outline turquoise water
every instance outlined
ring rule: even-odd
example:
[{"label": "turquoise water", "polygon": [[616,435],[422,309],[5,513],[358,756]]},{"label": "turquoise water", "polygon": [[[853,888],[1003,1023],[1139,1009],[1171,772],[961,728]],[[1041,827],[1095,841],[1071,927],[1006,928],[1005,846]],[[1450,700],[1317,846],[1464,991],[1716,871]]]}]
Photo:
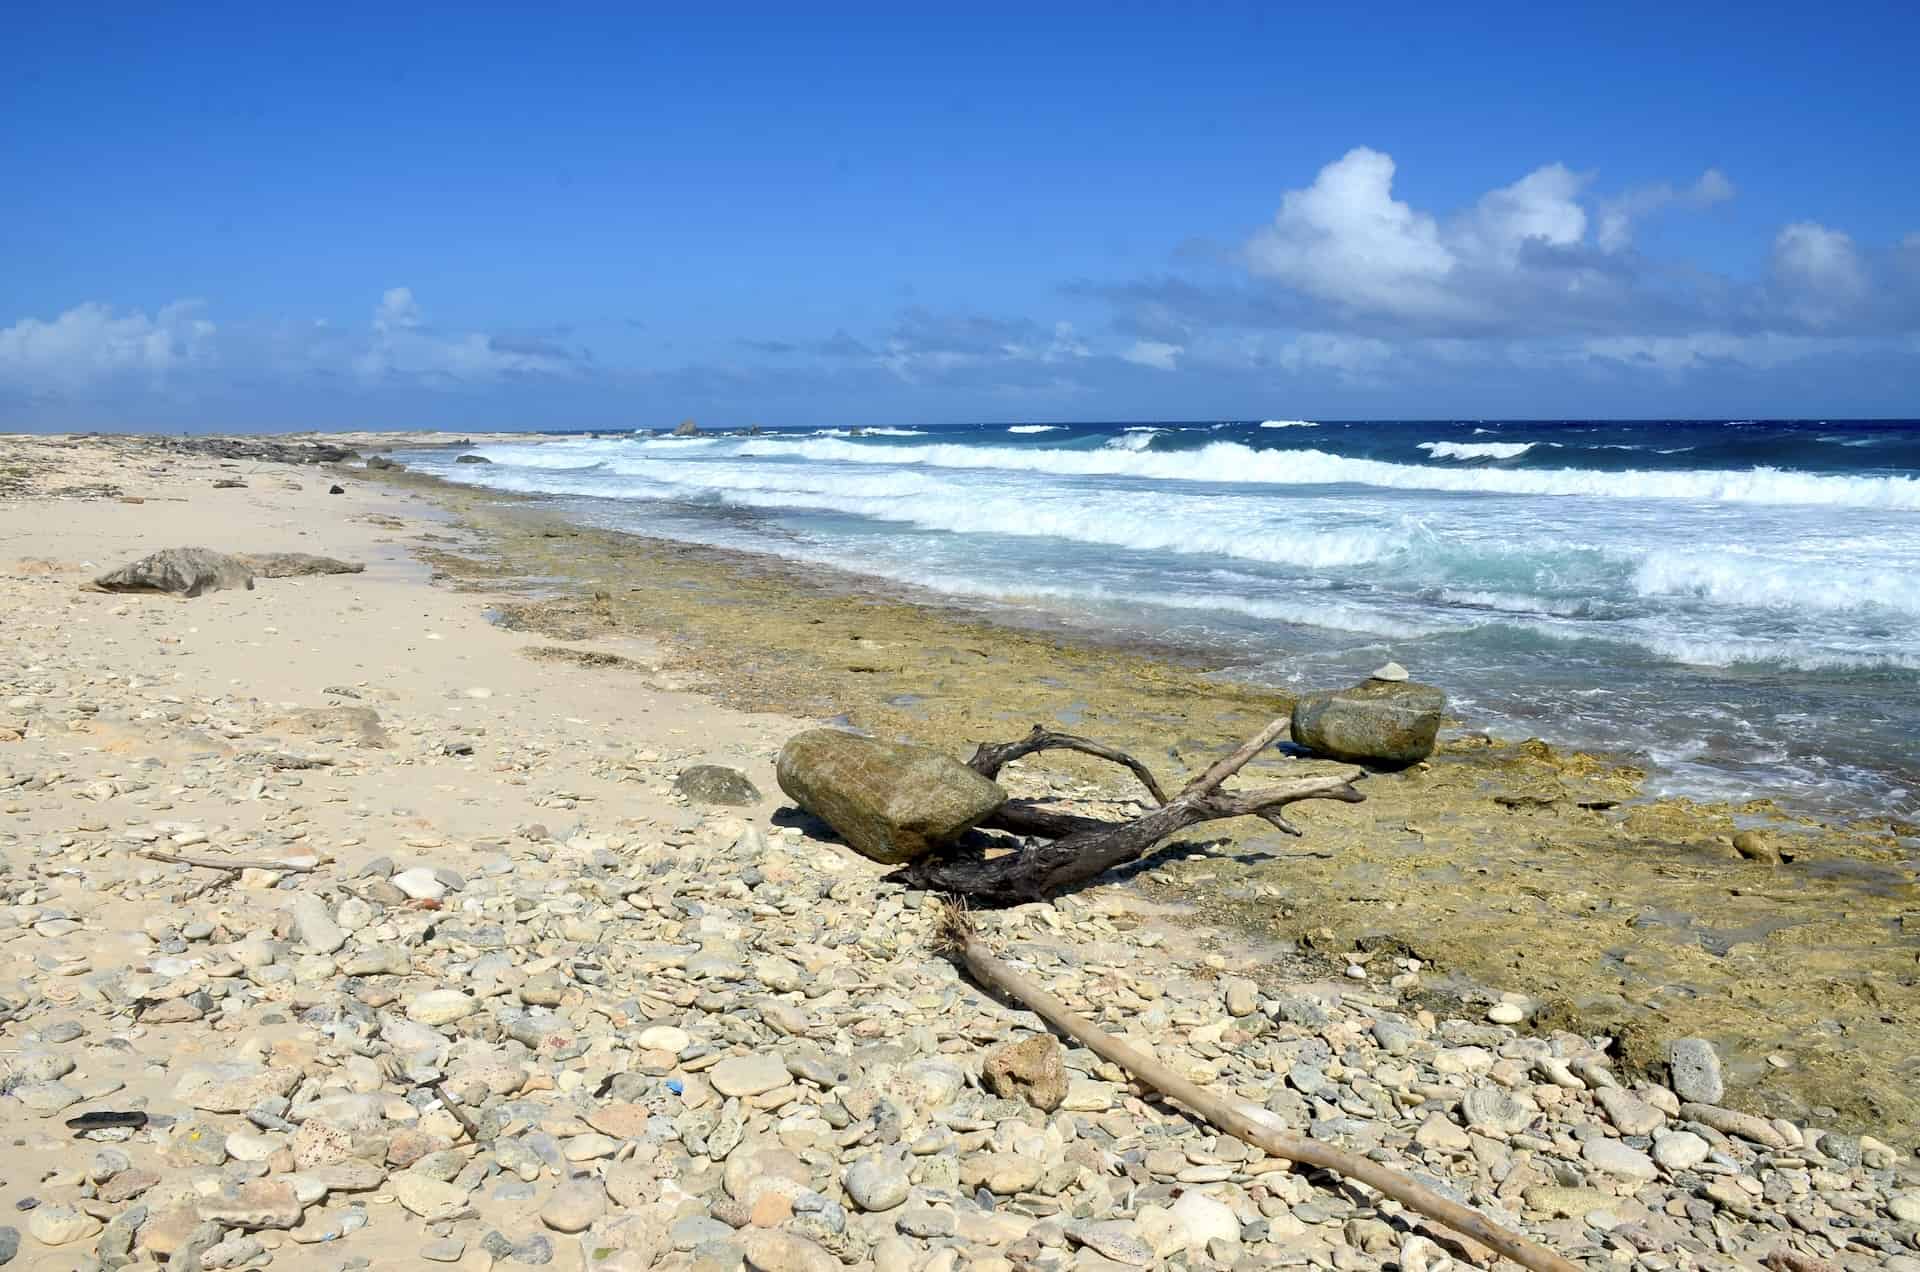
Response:
[{"label": "turquoise water", "polygon": [[1230,662],[1230,676],[1292,688],[1349,681],[1390,656],[1451,692],[1458,715],[1481,728],[1627,752],[1656,768],[1656,788],[1722,798],[1771,794],[1821,809],[1920,815],[1920,423],[1900,422],[1356,422],[1271,420],[1221,423],[994,425],[702,436],[567,438],[544,444],[478,445],[492,465],[455,465],[452,452],[415,452],[408,461],[453,480],[557,497],[582,520],[821,563],[1126,634],[1195,644]]}]

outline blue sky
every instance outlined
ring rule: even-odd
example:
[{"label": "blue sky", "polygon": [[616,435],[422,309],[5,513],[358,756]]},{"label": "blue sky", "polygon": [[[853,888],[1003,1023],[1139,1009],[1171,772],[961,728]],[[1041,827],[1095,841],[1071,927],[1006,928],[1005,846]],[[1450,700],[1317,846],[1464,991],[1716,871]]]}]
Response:
[{"label": "blue sky", "polygon": [[628,6],[549,13],[344,5],[281,13],[150,6],[14,14],[0,74],[0,428],[597,427],[702,422],[813,425],[989,419],[1447,416],[1920,415],[1919,19],[1910,5],[1757,8],[1666,4],[1583,7],[1376,5],[1342,15],[1272,6],[835,7],[659,14]]}]

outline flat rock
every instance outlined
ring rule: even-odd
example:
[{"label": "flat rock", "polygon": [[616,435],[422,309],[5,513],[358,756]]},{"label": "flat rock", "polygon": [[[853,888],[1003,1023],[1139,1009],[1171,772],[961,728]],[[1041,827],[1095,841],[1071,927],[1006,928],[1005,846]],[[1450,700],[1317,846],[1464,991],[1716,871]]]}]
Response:
[{"label": "flat rock", "polygon": [[408,1019],[417,1023],[434,1027],[452,1023],[472,1013],[478,1003],[462,991],[450,989],[437,989],[424,992],[408,1002],[406,1010]]},{"label": "flat rock", "polygon": [[745,774],[736,769],[719,765],[704,764],[687,767],[678,774],[674,783],[675,790],[695,803],[728,806],[749,806],[760,802],[761,793]]},{"label": "flat rock", "polygon": [[1665,1170],[1676,1173],[1694,1168],[1706,1160],[1712,1148],[1704,1138],[1687,1131],[1675,1131],[1660,1135],[1654,1140],[1651,1150],[1652,1159]]},{"label": "flat rock", "polygon": [[238,559],[253,570],[256,577],[277,578],[362,573],[365,568],[364,563],[347,561],[329,557],[296,552],[241,554]]},{"label": "flat rock", "polygon": [[731,1056],[714,1066],[707,1075],[715,1090],[726,1097],[749,1097],[786,1085],[791,1080],[786,1065],[776,1054],[754,1053],[747,1055]]},{"label": "flat rock", "polygon": [[1637,1181],[1647,1181],[1658,1177],[1658,1171],[1653,1160],[1645,1154],[1619,1141],[1605,1138],[1592,1138],[1583,1145],[1582,1157],[1594,1167],[1619,1178]]},{"label": "flat rock", "polygon": [[397,1200],[406,1210],[428,1221],[449,1219],[466,1207],[469,1191],[455,1184],[438,1180],[422,1174],[403,1172],[392,1177],[389,1185]]}]

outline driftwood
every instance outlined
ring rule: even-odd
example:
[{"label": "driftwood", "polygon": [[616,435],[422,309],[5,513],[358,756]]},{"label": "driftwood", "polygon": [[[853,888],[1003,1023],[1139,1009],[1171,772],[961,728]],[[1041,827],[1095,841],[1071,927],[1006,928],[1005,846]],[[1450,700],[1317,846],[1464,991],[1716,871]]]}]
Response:
[{"label": "driftwood", "polygon": [[226,870],[237,872],[249,869],[256,869],[281,873],[310,873],[315,867],[264,860],[191,856],[155,850],[146,850],[138,854],[146,858],[161,862],[204,868]]},{"label": "driftwood", "polygon": [[1166,838],[1198,823],[1244,816],[1259,816],[1289,833],[1299,833],[1279,811],[1288,804],[1316,797],[1357,803],[1364,798],[1352,783],[1365,774],[1361,769],[1302,777],[1251,791],[1222,791],[1222,784],[1274,743],[1287,729],[1286,717],[1276,720],[1168,798],[1152,772],[1136,758],[1100,743],[1036,726],[1024,739],[980,745],[968,766],[991,780],[1012,760],[1043,750],[1070,750],[1110,761],[1129,769],[1147,789],[1157,807],[1123,822],[1060,812],[1033,801],[1011,800],[981,825],[983,829],[1005,831],[1029,840],[1019,851],[988,857],[946,849],[904,866],[902,876],[916,886],[962,896],[975,904],[1004,905],[1036,900],[1087,881],[1112,868],[1140,858]]},{"label": "driftwood", "polygon": [[975,929],[965,909],[949,903],[941,925],[941,938],[950,953],[980,985],[1014,1000],[1110,1062],[1124,1068],[1140,1082],[1181,1103],[1219,1129],[1275,1157],[1325,1170],[1352,1179],[1536,1272],[1579,1272],[1575,1264],[1493,1221],[1472,1208],[1450,1200],[1412,1178],[1361,1155],[1272,1127],[1270,1112],[1224,1098],[1184,1078],[1140,1049],[1104,1031],[1067,1007],[1065,1003],[995,956]]}]

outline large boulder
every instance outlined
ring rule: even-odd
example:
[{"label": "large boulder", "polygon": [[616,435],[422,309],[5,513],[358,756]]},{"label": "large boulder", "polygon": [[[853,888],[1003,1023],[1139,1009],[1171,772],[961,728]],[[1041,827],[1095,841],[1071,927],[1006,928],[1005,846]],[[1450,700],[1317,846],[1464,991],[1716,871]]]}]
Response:
[{"label": "large boulder", "polygon": [[255,571],[241,558],[199,547],[181,547],[161,550],[101,576],[95,580],[95,586],[103,590],[117,592],[156,592],[196,597],[208,592],[228,588],[254,588]]},{"label": "large boulder", "polygon": [[703,432],[691,418],[681,422],[672,432],[672,436],[679,437],[695,437],[703,435]]},{"label": "large boulder", "polygon": [[926,747],[880,741],[837,730],[820,729],[797,734],[783,748],[775,767],[779,785],[801,808],[828,823],[857,853],[889,866],[911,861],[954,839],[998,809],[1007,797],[1001,787],[945,754]]},{"label": "large boulder", "polygon": [[1295,702],[1290,723],[1293,742],[1332,758],[1383,767],[1406,766],[1430,756],[1445,707],[1445,695],[1439,688],[1414,682],[1371,679],[1355,687],[1305,696]]}]

